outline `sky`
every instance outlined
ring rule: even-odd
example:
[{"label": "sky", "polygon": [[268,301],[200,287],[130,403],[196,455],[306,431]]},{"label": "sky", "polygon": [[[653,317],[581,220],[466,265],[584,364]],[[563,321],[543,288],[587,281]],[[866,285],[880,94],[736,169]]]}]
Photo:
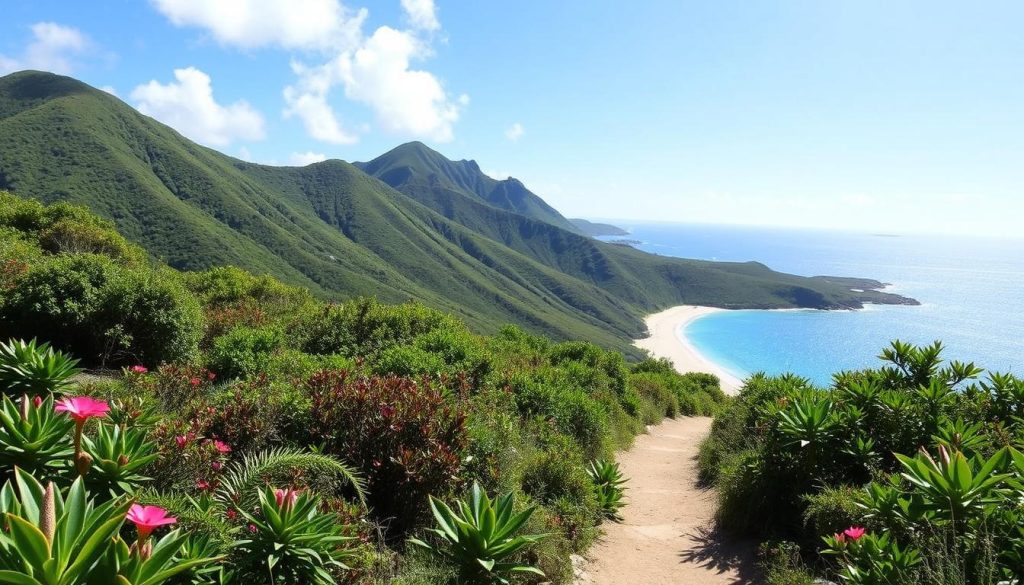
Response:
[{"label": "sky", "polygon": [[236,157],[266,164],[306,164],[327,158],[366,161],[404,142],[418,139],[453,159],[474,159],[493,177],[515,176],[566,215],[594,218],[788,226],[908,233],[1019,235],[1024,193],[1024,3],[1013,1],[736,0],[615,2],[607,0],[385,0],[0,0],[0,74],[31,68],[66,74],[108,91],[192,139]]}]

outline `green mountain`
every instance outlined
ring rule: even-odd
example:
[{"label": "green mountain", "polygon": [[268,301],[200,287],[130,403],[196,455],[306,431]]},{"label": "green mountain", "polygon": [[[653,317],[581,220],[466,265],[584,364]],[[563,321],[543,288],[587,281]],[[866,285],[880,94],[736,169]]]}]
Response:
[{"label": "green mountain", "polygon": [[592,222],[585,219],[577,218],[570,218],[569,220],[580,232],[592,237],[605,236],[624,236],[629,235],[628,231],[617,226],[609,224],[603,223]]},{"label": "green mountain", "polygon": [[461,194],[485,203],[492,207],[512,212],[574,232],[578,231],[575,226],[541,198],[530,191],[519,181],[513,178],[498,180],[485,175],[474,160],[452,161],[419,142],[411,142],[399,146],[369,162],[352,164],[408,195],[418,198],[429,192],[441,191]]},{"label": "green mountain", "polygon": [[[415,142],[361,167],[394,181],[400,190],[346,162],[331,160],[301,168],[264,166],[240,161],[194,143],[110,95],[71,78],[36,72],[20,72],[0,78],[0,188],[48,202],[63,200],[81,204],[114,221],[121,233],[178,269],[195,269],[231,264],[300,285],[327,299],[370,294],[390,303],[413,298],[458,315],[484,333],[510,321],[557,338],[577,337],[633,353],[628,341],[643,334],[642,314],[676,304],[689,303],[731,307],[859,307],[864,302],[903,303],[912,300],[871,290],[881,282],[801,277],[774,272],[759,263],[717,263],[667,258],[602,243],[557,225],[567,221],[517,182],[501,187],[470,162],[453,162]],[[544,211],[547,220],[532,217]]]}]

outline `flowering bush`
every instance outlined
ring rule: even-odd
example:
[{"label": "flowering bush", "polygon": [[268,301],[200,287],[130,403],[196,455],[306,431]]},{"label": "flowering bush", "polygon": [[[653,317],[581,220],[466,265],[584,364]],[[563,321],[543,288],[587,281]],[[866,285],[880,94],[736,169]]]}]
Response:
[{"label": "flowering bush", "polygon": [[310,378],[306,384],[312,403],[309,422],[312,443],[322,445],[325,450],[357,466],[367,476],[371,508],[383,518],[393,518],[393,529],[400,534],[411,526],[426,511],[427,495],[448,493],[459,484],[461,467],[467,443],[464,407],[445,396],[444,392],[425,380],[418,383],[408,379],[391,377],[369,377],[351,378],[347,372],[323,372]]}]

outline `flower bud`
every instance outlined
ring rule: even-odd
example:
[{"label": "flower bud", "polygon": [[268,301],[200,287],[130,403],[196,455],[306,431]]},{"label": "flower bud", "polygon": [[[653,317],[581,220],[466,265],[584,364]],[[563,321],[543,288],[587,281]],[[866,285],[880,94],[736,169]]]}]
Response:
[{"label": "flower bud", "polygon": [[92,466],[93,458],[86,452],[81,450],[75,457],[75,467],[81,477],[87,475]]},{"label": "flower bud", "polygon": [[55,494],[53,481],[47,483],[42,504],[42,508],[40,511],[40,530],[44,535],[48,543],[52,545],[55,534],[56,524]]}]

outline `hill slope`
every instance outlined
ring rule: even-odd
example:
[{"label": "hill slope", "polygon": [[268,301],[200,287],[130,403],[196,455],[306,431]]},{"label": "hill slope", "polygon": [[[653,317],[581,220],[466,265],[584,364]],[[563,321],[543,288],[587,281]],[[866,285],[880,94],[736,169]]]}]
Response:
[{"label": "hill slope", "polygon": [[[0,78],[0,188],[47,201],[65,200],[83,204],[114,221],[121,232],[176,268],[195,269],[231,264],[274,276],[330,299],[372,294],[389,302],[414,298],[459,315],[480,331],[491,331],[510,321],[558,338],[584,337],[606,346],[632,351],[627,341],[644,333],[640,316],[655,309],[683,302],[734,307],[857,307],[862,301],[903,302],[902,296],[850,291],[848,283],[778,274],[757,263],[727,264],[661,258],[623,247],[605,245],[554,224],[502,208],[468,187],[487,184],[475,163],[461,163],[462,172],[432,184],[417,172],[410,172],[402,188],[420,195],[403,194],[346,162],[331,160],[301,168],[277,168],[243,162],[195,144],[109,95],[70,78],[35,72],[22,72]],[[522,192],[506,201],[523,203],[525,212],[545,208]],[[427,148],[414,143],[403,157]],[[435,158],[432,164],[449,167]]]}]

